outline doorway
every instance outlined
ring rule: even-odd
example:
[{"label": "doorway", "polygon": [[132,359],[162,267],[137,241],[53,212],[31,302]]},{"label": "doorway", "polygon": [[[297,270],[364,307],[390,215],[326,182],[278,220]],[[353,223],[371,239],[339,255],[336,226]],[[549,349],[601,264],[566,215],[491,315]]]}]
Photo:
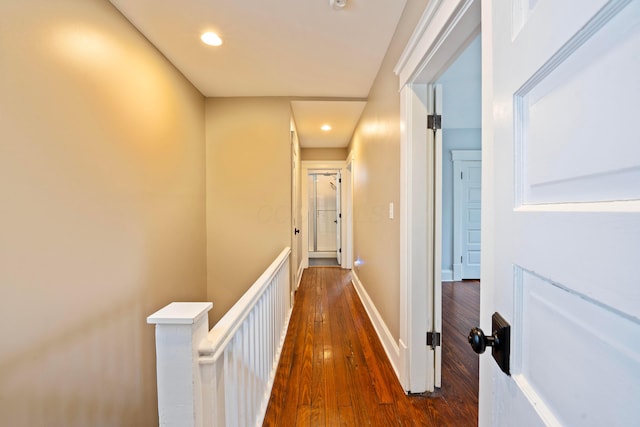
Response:
[{"label": "doorway", "polygon": [[[434,371],[434,387],[439,388],[451,378],[451,372],[446,370],[447,363],[445,349],[460,337],[445,334],[443,325],[462,308],[465,303],[454,298],[447,305],[443,304],[445,290],[451,288],[452,280],[458,281],[456,288],[465,289],[470,284],[459,282],[464,279],[480,279],[480,203],[481,93],[481,56],[480,35],[476,35],[464,48],[461,53],[451,59],[451,63],[432,84],[427,85],[427,104],[430,129],[428,133],[426,163],[430,171],[427,190],[428,202],[427,230],[432,239],[433,250],[426,256],[429,272],[427,285],[432,288],[433,316],[432,336],[440,337],[432,341]],[[470,383],[478,384],[478,375],[466,379]],[[479,281],[473,286],[479,296]]]},{"label": "doorway", "polygon": [[[401,311],[405,313],[400,330],[400,362],[399,376],[405,390],[414,393],[435,390],[439,383],[440,362],[438,356],[442,343],[446,344],[447,336],[439,336],[442,330],[442,283],[439,279],[443,272],[441,254],[442,238],[435,236],[445,230],[437,221],[439,217],[445,220],[438,197],[442,197],[443,187],[434,185],[437,180],[447,176],[442,174],[444,160],[451,162],[450,153],[442,153],[443,146],[424,145],[436,120],[428,120],[428,115],[438,112],[437,105],[433,105],[430,90],[480,33],[480,2],[476,0],[429,3],[411,41],[406,47],[396,67],[399,78],[401,98],[401,119],[404,126],[401,135],[401,184],[400,249],[402,262],[400,276]],[[446,131],[447,122],[462,115],[465,105],[460,109],[442,109],[442,128]],[[424,346],[425,324],[428,338],[432,336],[431,345]],[[441,162],[433,162],[439,151]],[[432,173],[435,167],[441,171],[439,175]],[[453,87],[453,91],[465,89]]]},{"label": "doorway", "polygon": [[442,194],[440,211],[442,216],[442,280],[451,281],[480,278],[481,236],[480,231],[481,207],[481,36],[477,35],[459,54],[437,80],[436,84],[442,86],[442,153],[441,166],[442,176],[440,181]]},{"label": "doorway", "polygon": [[[353,159],[345,161],[301,161],[301,210],[302,268],[329,264],[347,269],[352,268],[352,246],[353,242],[352,231],[352,179]],[[321,195],[321,200],[317,200],[317,195]]]},{"label": "doorway", "polygon": [[340,221],[341,217],[340,206],[341,180],[339,171],[310,171],[307,176],[308,200],[309,213],[308,218],[308,253],[310,265],[340,265],[341,243]]}]

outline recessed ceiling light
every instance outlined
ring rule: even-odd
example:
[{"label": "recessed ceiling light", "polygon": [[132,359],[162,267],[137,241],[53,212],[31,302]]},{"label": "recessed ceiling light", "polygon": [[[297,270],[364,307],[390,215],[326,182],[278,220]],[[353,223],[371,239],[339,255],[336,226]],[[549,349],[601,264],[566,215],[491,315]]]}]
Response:
[{"label": "recessed ceiling light", "polygon": [[330,131],[332,128],[329,124],[325,124],[321,126],[321,130],[326,131]]},{"label": "recessed ceiling light", "polygon": [[213,46],[218,46],[222,45],[222,39],[216,34],[212,32],[206,32],[201,35],[201,39],[205,44]]},{"label": "recessed ceiling light", "polygon": [[329,3],[333,9],[341,9],[345,7],[347,2],[347,0],[329,0]]}]

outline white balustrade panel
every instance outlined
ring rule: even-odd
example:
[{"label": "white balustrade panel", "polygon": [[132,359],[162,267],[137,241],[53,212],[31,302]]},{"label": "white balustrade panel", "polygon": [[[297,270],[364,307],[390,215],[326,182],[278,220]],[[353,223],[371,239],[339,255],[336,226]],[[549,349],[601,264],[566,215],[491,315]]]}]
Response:
[{"label": "white balustrade panel", "polygon": [[290,248],[285,248],[275,260],[252,286],[209,332],[202,333],[207,311],[211,308],[211,303],[173,303],[149,317],[147,322],[156,324],[156,338],[160,426],[190,427],[251,426],[262,425],[273,383],[291,312],[289,262]]}]

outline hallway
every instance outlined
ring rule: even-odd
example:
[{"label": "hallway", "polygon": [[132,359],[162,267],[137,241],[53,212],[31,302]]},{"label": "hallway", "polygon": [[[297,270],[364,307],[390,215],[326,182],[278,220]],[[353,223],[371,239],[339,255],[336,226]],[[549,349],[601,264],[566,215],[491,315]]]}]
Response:
[{"label": "hallway", "polygon": [[477,425],[478,360],[466,342],[466,335],[471,327],[477,323],[479,304],[479,282],[443,282],[443,389],[428,395],[406,396],[401,387],[352,284],[349,271],[336,268],[306,268],[297,296],[264,423],[270,426],[335,425],[426,426],[473,426]]}]

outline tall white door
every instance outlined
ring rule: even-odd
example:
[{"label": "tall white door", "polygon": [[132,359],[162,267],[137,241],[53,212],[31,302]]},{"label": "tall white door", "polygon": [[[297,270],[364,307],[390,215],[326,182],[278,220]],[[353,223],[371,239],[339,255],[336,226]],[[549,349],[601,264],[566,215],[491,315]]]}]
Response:
[{"label": "tall white door", "polygon": [[292,232],[291,244],[292,252],[292,286],[295,286],[297,279],[296,275],[299,269],[299,265],[301,261],[301,238],[300,231],[301,225],[299,222],[299,184],[300,178],[298,153],[299,149],[298,140],[295,131],[291,130],[291,137],[291,206]]},{"label": "tall white door", "polygon": [[640,112],[640,1],[570,0],[503,0],[482,3],[484,124],[483,131],[483,240],[481,326],[489,335],[492,314],[497,311],[511,324],[510,377],[501,371],[488,353],[481,356],[480,383],[480,425],[508,426],[566,425],[571,426],[638,426],[640,411],[640,287],[637,270],[640,259],[640,140],[637,123]]},{"label": "tall white door", "polygon": [[342,186],[342,179],[341,172],[337,172],[335,181],[336,189],[336,230],[336,257],[338,265],[341,265],[342,255],[342,244],[341,240],[342,220],[342,206],[341,202],[342,192],[341,190]]},{"label": "tall white door", "polygon": [[458,163],[459,171],[454,168],[454,179],[460,179],[461,192],[460,197],[460,212],[455,212],[461,216],[455,220],[460,220],[461,231],[460,242],[461,251],[460,255],[461,275],[461,279],[480,279],[481,245],[481,161],[463,161]]}]

